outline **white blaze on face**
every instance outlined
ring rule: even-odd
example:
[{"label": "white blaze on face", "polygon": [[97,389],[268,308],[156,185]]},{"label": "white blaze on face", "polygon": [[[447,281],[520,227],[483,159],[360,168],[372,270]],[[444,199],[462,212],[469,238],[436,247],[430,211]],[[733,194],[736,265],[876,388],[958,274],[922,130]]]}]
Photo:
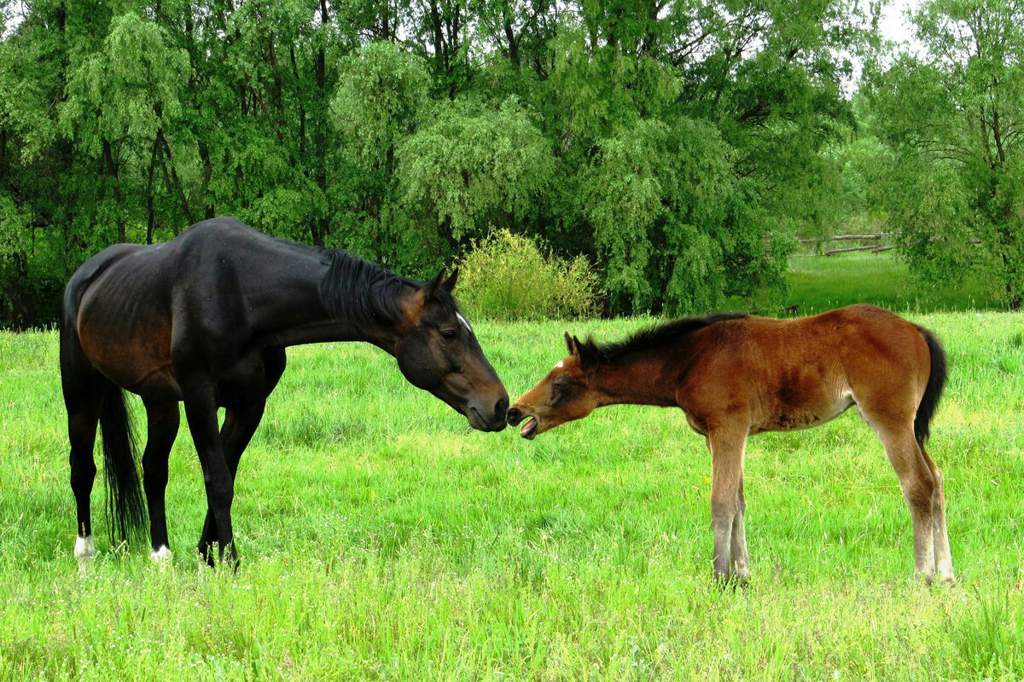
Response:
[{"label": "white blaze on face", "polygon": [[560,369],[564,368],[564,361],[560,361],[555,365],[555,369]]},{"label": "white blaze on face", "polygon": [[462,325],[471,333],[473,332],[472,328],[468,321],[458,312],[456,312],[456,316]]}]

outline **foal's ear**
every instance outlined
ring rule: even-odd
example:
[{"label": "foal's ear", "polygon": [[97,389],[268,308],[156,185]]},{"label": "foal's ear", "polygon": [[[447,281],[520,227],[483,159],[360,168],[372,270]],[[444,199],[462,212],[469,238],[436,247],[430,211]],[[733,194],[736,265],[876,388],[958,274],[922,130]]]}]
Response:
[{"label": "foal's ear", "polygon": [[572,341],[575,347],[575,352],[578,356],[580,361],[580,366],[585,368],[591,365],[598,357],[598,351],[591,338],[582,343],[577,337],[573,336]]},{"label": "foal's ear", "polygon": [[458,279],[459,271],[457,266],[448,277],[444,281],[442,285],[443,289],[447,291],[448,293],[452,293],[455,288]]},{"label": "foal's ear", "polygon": [[566,342],[567,351],[572,355],[578,355],[578,349],[575,338],[566,331],[564,334],[565,344]]}]

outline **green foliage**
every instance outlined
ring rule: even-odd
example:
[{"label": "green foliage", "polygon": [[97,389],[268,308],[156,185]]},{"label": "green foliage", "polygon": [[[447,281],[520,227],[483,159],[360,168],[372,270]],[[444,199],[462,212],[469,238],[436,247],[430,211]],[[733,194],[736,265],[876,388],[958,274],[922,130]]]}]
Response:
[{"label": "green foliage", "polygon": [[342,60],[338,88],[331,105],[331,114],[335,125],[342,134],[342,144],[354,150],[361,161],[371,168],[383,168],[392,172],[393,157],[396,145],[414,131],[428,100],[429,73],[423,60],[402,50],[393,43],[378,42],[367,45],[353,55]]},{"label": "green foliage", "polygon": [[692,0],[662,6],[612,0],[513,0],[311,3],[304,0],[181,3],[134,0],[112,3],[24,2],[0,39],[0,195],[9,199],[7,228],[19,231],[6,250],[20,275],[3,277],[14,298],[33,281],[52,291],[90,254],[116,241],[165,241],[203,218],[230,213],[273,235],[351,251],[414,277],[427,277],[498,225],[542,238],[557,253],[590,261],[609,296],[608,312],[682,312],[713,308],[726,296],[778,282],[793,233],[823,231],[836,212],[836,163],[826,153],[851,128],[851,107],[840,90],[851,56],[870,42],[871,19],[844,0],[714,3]]},{"label": "green foliage", "polygon": [[425,207],[430,218],[449,227],[452,238],[458,240],[479,234],[489,221],[503,220],[515,225],[537,214],[539,200],[553,176],[555,163],[549,144],[514,98],[510,98],[496,111],[473,111],[474,107],[442,109],[435,120],[410,137],[398,151],[398,175],[405,201],[414,206]]},{"label": "green foliage", "polygon": [[582,209],[594,225],[595,243],[607,270],[605,283],[615,311],[664,309],[671,314],[714,309],[725,294],[749,291],[758,286],[779,284],[789,246],[784,236],[772,231],[764,211],[758,211],[748,183],[737,180],[733,173],[733,152],[711,125],[683,118],[672,128],[658,122],[646,120],[603,141],[586,177]]},{"label": "green foliage", "polygon": [[475,318],[502,320],[572,319],[594,316],[600,309],[599,282],[589,263],[581,255],[566,261],[552,254],[545,255],[532,239],[500,229],[478,243],[460,260],[458,297],[464,308]]},{"label": "green foliage", "polygon": [[913,15],[918,38],[925,48],[922,55],[901,54],[888,68],[872,70],[867,91],[870,122],[879,139],[892,150],[880,184],[889,227],[896,232],[908,262],[928,281],[940,281],[980,270],[1002,289],[1004,302],[1016,307],[1024,303],[1024,175],[1024,145],[1019,134],[1024,121],[1024,7],[1002,0],[930,0]]}]

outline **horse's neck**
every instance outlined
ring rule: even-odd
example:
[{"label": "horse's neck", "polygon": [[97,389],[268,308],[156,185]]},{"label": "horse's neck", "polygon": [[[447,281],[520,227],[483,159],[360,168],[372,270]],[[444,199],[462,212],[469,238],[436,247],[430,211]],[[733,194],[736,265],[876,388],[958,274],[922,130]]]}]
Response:
[{"label": "horse's neck", "polygon": [[[329,265],[321,263],[313,267],[304,267],[299,270],[291,272],[279,291],[255,314],[264,316],[258,326],[263,330],[260,334],[260,345],[281,347],[326,342],[360,341],[372,343],[392,354],[399,335],[394,326],[378,320],[357,319],[345,315],[335,316],[327,311],[321,299],[321,282],[328,272]],[[355,291],[354,295],[370,295],[370,292]]]},{"label": "horse's neck", "polygon": [[596,387],[601,396],[601,405],[624,404],[635,404],[665,406],[675,405],[676,382],[672,378],[670,358],[665,353],[653,350],[634,353],[604,364],[596,373]]}]

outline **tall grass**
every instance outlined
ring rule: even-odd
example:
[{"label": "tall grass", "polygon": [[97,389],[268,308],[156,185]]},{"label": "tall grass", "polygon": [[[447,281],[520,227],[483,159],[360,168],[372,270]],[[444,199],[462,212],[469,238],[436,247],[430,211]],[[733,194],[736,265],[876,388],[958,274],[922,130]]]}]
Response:
[{"label": "tall grass", "polygon": [[[933,426],[930,451],[945,473],[951,541],[960,583],[952,588],[928,588],[914,581],[910,519],[878,439],[853,411],[816,430],[752,437],[747,454],[747,521],[753,579],[747,590],[721,591],[712,586],[708,500],[711,463],[704,444],[675,409],[612,407],[527,443],[511,432],[477,433],[447,407],[403,382],[390,356],[354,343],[297,348],[240,469],[234,512],[242,565],[238,574],[202,568],[192,554],[205,514],[201,474],[185,424],[172,451],[168,504],[173,563],[162,571],[149,563],[145,546],[117,550],[98,537],[100,556],[82,577],[71,555],[75,527],[54,333],[0,334],[0,679],[731,679],[1011,679],[1024,676],[1024,605],[1021,539],[1024,535],[1024,353],[1021,315],[956,312],[912,317],[939,333],[949,353],[951,380]],[[482,345],[514,396],[532,384],[562,356],[562,330],[613,339],[645,321],[476,324]],[[103,527],[100,485],[92,503],[97,527]]]}]

